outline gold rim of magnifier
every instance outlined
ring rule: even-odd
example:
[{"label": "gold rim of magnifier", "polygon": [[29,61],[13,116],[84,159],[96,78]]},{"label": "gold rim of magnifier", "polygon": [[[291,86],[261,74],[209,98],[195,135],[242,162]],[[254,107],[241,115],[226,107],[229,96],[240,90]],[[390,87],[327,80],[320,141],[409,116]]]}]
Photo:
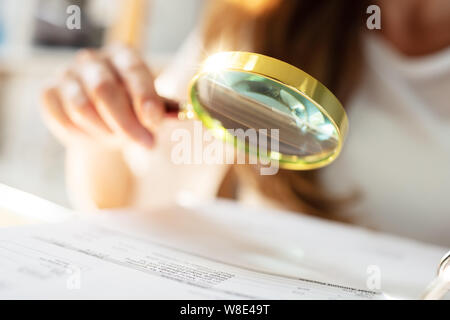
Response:
[{"label": "gold rim of magnifier", "polygon": [[438,275],[440,272],[444,272],[444,270],[447,266],[448,264],[450,267],[450,251],[443,256],[440,262],[438,270]]},{"label": "gold rim of magnifier", "polygon": [[192,80],[189,86],[189,101],[193,111],[208,129],[212,129],[216,136],[226,141],[236,143],[236,138],[229,133],[218,121],[213,119],[203,108],[197,99],[194,89],[198,78],[205,73],[225,71],[236,71],[259,75],[268,78],[288,87],[304,97],[316,106],[331,122],[335,128],[338,135],[338,143],[333,153],[325,158],[314,160],[314,156],[308,156],[312,161],[307,161],[308,157],[302,157],[271,152],[269,158],[279,161],[280,168],[296,170],[306,170],[320,168],[334,161],[340,153],[348,130],[348,118],[342,105],[334,95],[320,82],[300,69],[280,60],[260,54],[245,52],[219,52],[207,58],[202,65],[199,71]]}]

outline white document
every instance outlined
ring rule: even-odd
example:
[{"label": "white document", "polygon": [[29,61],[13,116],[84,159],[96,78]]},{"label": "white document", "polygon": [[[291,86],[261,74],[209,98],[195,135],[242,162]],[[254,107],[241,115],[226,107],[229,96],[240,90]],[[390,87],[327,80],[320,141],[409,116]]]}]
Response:
[{"label": "white document", "polygon": [[73,221],[44,227],[23,228],[0,236],[0,298],[173,298],[202,299],[208,298],[233,299],[377,299],[383,296],[370,290],[361,290],[303,279],[290,278],[252,270],[217,261],[158,243],[153,240],[137,237],[85,222]]},{"label": "white document", "polygon": [[[189,207],[176,207],[149,213],[110,212],[94,216],[90,215],[69,217],[63,222],[0,229],[0,299],[33,298],[45,299],[49,298],[68,299],[72,298],[201,299],[361,299],[418,298],[435,275],[440,258],[448,249],[291,213],[267,210],[245,208],[229,202],[216,202]],[[48,207],[40,205],[37,200],[29,210],[40,210]],[[55,215],[57,210],[52,206]]]}]

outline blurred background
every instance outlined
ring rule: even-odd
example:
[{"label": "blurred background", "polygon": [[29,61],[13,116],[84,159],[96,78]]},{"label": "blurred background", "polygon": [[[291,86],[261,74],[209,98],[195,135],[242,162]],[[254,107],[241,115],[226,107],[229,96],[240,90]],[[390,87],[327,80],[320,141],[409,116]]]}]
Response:
[{"label": "blurred background", "polygon": [[[191,30],[195,27],[205,0],[0,0],[0,182],[37,195],[62,205],[68,205],[64,182],[64,150],[43,125],[39,112],[39,92],[47,79],[71,60],[76,51],[81,47],[97,47],[103,45],[119,28],[124,16],[143,15],[138,19],[130,19],[134,21],[142,21],[142,32],[138,33],[139,39],[131,39],[139,44],[151,62],[153,69],[161,69],[168,63]],[[69,5],[78,5],[81,9],[81,30],[69,30],[66,26],[66,21],[69,15],[66,11]],[[142,12],[131,8],[145,8]]]}]

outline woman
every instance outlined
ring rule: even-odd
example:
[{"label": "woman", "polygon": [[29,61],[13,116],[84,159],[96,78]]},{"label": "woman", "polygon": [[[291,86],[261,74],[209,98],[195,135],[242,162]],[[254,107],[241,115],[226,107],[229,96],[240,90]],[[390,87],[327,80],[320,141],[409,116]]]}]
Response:
[{"label": "woman", "polygon": [[[450,245],[450,197],[446,196],[450,188],[450,110],[448,106],[450,81],[450,2],[446,0],[380,0],[376,3],[381,9],[381,31],[369,31],[366,26],[368,2],[362,1],[347,2],[308,0],[263,0],[247,1],[223,0],[214,2],[203,24],[200,39],[193,37],[169,70],[156,78],[157,90],[151,72],[138,54],[128,49],[119,47],[102,50],[81,52],[72,66],[57,83],[43,93],[44,115],[51,129],[67,148],[67,178],[72,199],[79,206],[94,205],[98,207],[138,206],[147,208],[173,201],[184,191],[202,198],[218,195],[277,206],[304,213],[340,220],[444,245]],[[269,55],[299,67],[321,81],[338,97],[346,108],[350,119],[350,133],[341,156],[336,162],[324,169],[301,172],[281,170],[274,176],[262,176],[251,166],[200,165],[178,166],[170,162],[170,132],[175,128],[193,125],[168,118],[164,106],[164,98],[183,99],[188,81],[202,57],[217,50],[245,50]]]}]

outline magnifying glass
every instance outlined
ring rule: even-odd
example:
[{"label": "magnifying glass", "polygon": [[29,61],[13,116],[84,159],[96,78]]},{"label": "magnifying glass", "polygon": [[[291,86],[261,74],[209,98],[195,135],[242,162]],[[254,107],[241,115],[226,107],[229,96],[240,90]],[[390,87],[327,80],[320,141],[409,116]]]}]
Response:
[{"label": "magnifying glass", "polygon": [[[276,160],[281,168],[296,170],[308,170],[322,167],[334,161],[341,151],[348,127],[348,119],[340,102],[324,85],[303,71],[287,63],[264,55],[246,52],[220,52],[207,58],[191,82],[189,89],[189,101],[186,112],[195,115],[218,138],[231,143],[250,154],[255,154],[268,160]],[[257,141],[250,141],[249,135],[245,135],[245,130],[254,130],[257,134]],[[260,151],[264,147],[264,154]]]},{"label": "magnifying glass", "polygon": [[[191,82],[189,90],[189,102],[187,108],[179,113],[180,118],[195,115],[217,137],[231,143],[250,154],[256,154],[261,159],[277,161],[281,169],[304,170],[320,168],[334,161],[340,153],[348,128],[347,116],[340,102],[324,85],[303,71],[282,61],[263,55],[246,52],[219,52],[207,58]],[[138,36],[142,31],[145,2],[141,0],[129,0],[124,3],[119,19],[110,33],[110,39],[134,47],[138,46]],[[254,130],[258,132],[256,142],[239,135],[243,131]],[[173,107],[166,103],[167,111],[175,111]]]},{"label": "magnifying glass", "polygon": [[438,269],[437,276],[431,283],[428,287],[424,294],[422,298],[426,300],[430,300],[441,299],[445,294],[449,292],[450,288],[450,250],[441,260],[440,264]]}]

